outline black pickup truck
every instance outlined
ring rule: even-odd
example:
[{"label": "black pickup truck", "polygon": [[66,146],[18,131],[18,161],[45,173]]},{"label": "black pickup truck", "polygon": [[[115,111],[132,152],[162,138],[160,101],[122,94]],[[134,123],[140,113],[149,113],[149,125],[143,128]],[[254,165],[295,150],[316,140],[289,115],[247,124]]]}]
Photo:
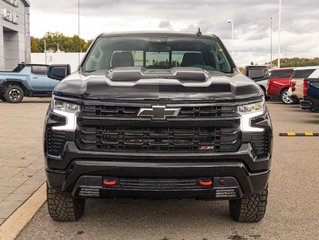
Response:
[{"label": "black pickup truck", "polygon": [[[95,197],[100,198],[148,198],[152,199],[183,198],[229,200],[230,214],[233,219],[243,222],[259,222],[263,217],[266,210],[271,159],[272,141],[272,127],[263,92],[254,82],[239,72],[220,39],[214,35],[171,33],[120,33],[118,34],[102,34],[93,43],[77,72],[64,79],[54,90],[51,104],[46,115],[44,146],[46,161],[48,207],[51,218],[58,221],[75,221],[84,214],[85,198]],[[51,66],[48,73],[51,78],[61,79],[66,76]]]}]

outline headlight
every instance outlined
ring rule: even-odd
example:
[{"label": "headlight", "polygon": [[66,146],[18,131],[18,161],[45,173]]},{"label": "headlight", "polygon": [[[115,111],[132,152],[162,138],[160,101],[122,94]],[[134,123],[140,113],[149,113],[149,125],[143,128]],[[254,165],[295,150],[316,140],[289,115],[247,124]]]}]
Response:
[{"label": "headlight", "polygon": [[78,104],[67,102],[60,100],[59,100],[52,98],[51,107],[52,110],[63,111],[63,112],[76,113],[80,111],[80,106]]},{"label": "headlight", "polygon": [[259,112],[263,112],[264,110],[264,102],[259,102],[255,103],[246,105],[239,106],[237,109],[238,113],[242,115],[247,114],[249,114]]},{"label": "headlight", "polygon": [[265,130],[262,128],[252,127],[251,124],[251,119],[259,116],[265,113],[265,106],[264,101],[263,101],[255,103],[239,106],[237,107],[237,111],[241,116],[241,131],[246,132],[262,132]]},{"label": "headlight", "polygon": [[53,130],[62,131],[74,131],[76,130],[77,122],[77,115],[80,111],[80,105],[73,103],[72,103],[57,99],[54,99],[54,97],[52,97],[51,106],[51,110],[56,113],[66,118],[66,124],[62,126],[56,126],[52,127]]}]

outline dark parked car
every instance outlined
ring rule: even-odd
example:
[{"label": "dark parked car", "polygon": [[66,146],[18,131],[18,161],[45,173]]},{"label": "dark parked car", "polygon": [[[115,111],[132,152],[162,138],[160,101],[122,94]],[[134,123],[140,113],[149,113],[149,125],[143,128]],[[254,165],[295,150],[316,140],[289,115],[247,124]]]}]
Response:
[{"label": "dark parked car", "polygon": [[306,79],[304,81],[304,99],[300,101],[300,105],[302,109],[309,109],[309,110],[318,112],[319,110],[319,69],[317,69]]},{"label": "dark parked car", "polygon": [[318,67],[302,67],[300,68],[296,68],[294,71],[294,72],[291,77],[290,84],[290,89],[289,87],[288,95],[297,101],[298,101],[304,97],[304,80],[308,78]]},{"label": "dark parked car", "polygon": [[[50,106],[46,116],[44,149],[46,160],[48,207],[51,217],[58,221],[74,221],[80,218],[84,211],[85,199],[90,197],[105,198],[131,197],[136,198],[185,198],[229,200],[231,218],[243,222],[258,222],[263,218],[266,210],[271,159],[272,141],[272,125],[261,88],[254,82],[239,72],[220,39],[213,35],[165,33],[120,33],[118,34],[102,34],[94,42],[77,72],[67,77],[55,88]],[[49,71],[50,76],[64,78],[52,67]]]}]

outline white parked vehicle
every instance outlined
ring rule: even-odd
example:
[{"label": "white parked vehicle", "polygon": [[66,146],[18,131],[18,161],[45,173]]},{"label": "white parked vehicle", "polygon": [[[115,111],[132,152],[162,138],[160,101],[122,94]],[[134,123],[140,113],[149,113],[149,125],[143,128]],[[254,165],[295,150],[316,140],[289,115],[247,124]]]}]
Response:
[{"label": "white parked vehicle", "polygon": [[299,67],[294,69],[294,73],[291,75],[290,86],[289,90],[288,91],[288,96],[289,96],[295,99],[295,101],[300,101],[298,100],[303,99],[304,95],[303,91],[304,87],[304,80],[308,78],[314,73],[316,69],[319,69],[319,66],[314,66],[310,67]]}]

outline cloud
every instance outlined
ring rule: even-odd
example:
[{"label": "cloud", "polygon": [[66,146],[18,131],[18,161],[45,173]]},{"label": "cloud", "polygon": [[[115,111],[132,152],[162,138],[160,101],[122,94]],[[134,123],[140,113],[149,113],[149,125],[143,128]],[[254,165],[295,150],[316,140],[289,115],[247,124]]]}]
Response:
[{"label": "cloud", "polygon": [[163,20],[159,23],[158,27],[161,29],[170,29],[171,25],[170,21],[164,20]]},{"label": "cloud", "polygon": [[[161,30],[196,32],[199,26],[203,33],[216,34],[223,40],[227,47],[231,48],[231,25],[226,23],[228,19],[233,19],[235,30],[234,58],[238,65],[246,64],[252,61],[268,61],[270,53],[270,17],[273,17],[273,27],[274,57],[276,56],[277,46],[278,12],[278,0],[261,1],[257,0],[244,0],[240,1],[222,0],[158,0],[154,1],[148,0],[80,0],[81,6],[81,36],[87,39],[93,38],[101,32],[126,31]],[[319,0],[291,0],[283,1],[282,16],[282,47],[288,56],[319,56],[317,40],[319,36],[319,21],[318,14]],[[31,35],[41,36],[48,31],[58,31],[68,35],[77,34],[78,28],[77,24],[78,0],[69,1],[61,0],[49,1],[31,0]]]}]

